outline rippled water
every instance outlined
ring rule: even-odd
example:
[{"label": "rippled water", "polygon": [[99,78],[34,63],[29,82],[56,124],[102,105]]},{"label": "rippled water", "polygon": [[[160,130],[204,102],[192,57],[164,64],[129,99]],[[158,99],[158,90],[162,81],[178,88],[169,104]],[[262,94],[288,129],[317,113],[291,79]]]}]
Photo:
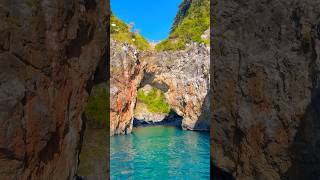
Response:
[{"label": "rippled water", "polygon": [[133,133],[129,135],[115,136],[111,138],[111,145],[110,176],[112,180],[117,179],[135,179],[139,180],[148,179],[159,179],[163,180],[168,179],[191,179],[193,180],[210,179],[210,151],[209,132],[184,131],[179,128],[171,126],[150,126],[148,127],[138,127],[133,129]]}]

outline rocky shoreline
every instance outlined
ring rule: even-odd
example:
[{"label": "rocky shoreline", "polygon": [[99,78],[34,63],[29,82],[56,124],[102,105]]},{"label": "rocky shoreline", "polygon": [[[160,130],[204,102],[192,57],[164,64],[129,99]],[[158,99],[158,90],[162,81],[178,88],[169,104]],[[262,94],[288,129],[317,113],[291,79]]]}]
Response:
[{"label": "rocky shoreline", "polygon": [[175,113],[171,111],[168,116],[165,117],[162,121],[156,122],[150,122],[142,120],[141,120],[134,118],[133,123],[133,127],[137,127],[154,126],[161,125],[172,126],[181,127],[182,121],[183,118]]}]

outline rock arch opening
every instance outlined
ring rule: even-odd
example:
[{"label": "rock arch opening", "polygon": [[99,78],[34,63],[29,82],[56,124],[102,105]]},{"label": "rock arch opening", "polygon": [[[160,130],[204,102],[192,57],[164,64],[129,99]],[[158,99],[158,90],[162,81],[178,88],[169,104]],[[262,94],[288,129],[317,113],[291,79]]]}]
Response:
[{"label": "rock arch opening", "polygon": [[166,85],[159,83],[154,83],[153,81],[154,75],[151,73],[146,73],[143,78],[142,82],[137,90],[137,97],[134,109],[133,120],[133,126],[161,125],[169,125],[180,126],[183,118],[174,111],[171,107],[166,98],[166,93],[169,89]]},{"label": "rock arch opening", "polygon": [[155,73],[151,72],[149,72],[145,71],[144,74],[143,78],[140,84],[140,86],[139,88],[145,87],[144,86],[149,84],[149,85],[161,90],[162,91],[165,93],[169,90],[169,86],[167,84],[163,83],[161,83],[154,81],[155,77]]},{"label": "rock arch opening", "polygon": [[137,94],[137,99],[135,104],[133,122],[133,127],[141,126],[160,125],[167,125],[172,126],[181,127],[182,125],[183,116],[179,115],[174,109],[170,103],[167,98],[167,93],[170,87],[165,83],[156,80],[156,73],[148,70],[148,67],[144,70],[142,79],[137,89],[138,93]]},{"label": "rock arch opening", "polygon": [[[110,70],[111,75],[110,84],[110,119],[113,119],[110,123],[110,135],[127,134],[131,133],[134,119],[142,120],[157,117],[158,121],[162,121],[167,116],[171,110],[183,118],[182,120],[181,127],[186,130],[194,130],[209,131],[210,123],[210,113],[209,66],[209,53],[210,49],[207,46],[195,43],[190,45],[186,50],[175,52],[151,52],[135,53],[139,50],[135,46],[117,41],[110,41],[111,50],[110,53]],[[152,102],[144,102],[144,105],[139,104],[139,90],[147,85],[159,90],[161,93],[159,101]],[[151,106],[160,102],[160,111]],[[148,109],[148,103],[150,104],[149,109],[152,113],[146,114],[144,110]],[[154,93],[154,98],[159,97]],[[168,109],[167,105],[171,106]],[[146,92],[145,96],[148,96]]]}]

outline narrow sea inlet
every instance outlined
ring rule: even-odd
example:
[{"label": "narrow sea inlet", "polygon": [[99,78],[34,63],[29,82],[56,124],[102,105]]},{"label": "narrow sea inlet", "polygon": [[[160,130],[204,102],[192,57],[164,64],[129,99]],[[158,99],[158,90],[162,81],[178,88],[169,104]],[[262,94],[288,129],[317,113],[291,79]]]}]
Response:
[{"label": "narrow sea inlet", "polygon": [[126,179],[135,179],[139,180],[146,179],[160,180],[169,179],[176,179],[205,180],[210,179],[210,132],[184,131],[181,128],[172,126],[148,126],[146,127],[134,127],[132,134],[116,136],[111,137],[110,141],[111,145],[110,166],[110,176],[111,180]]}]

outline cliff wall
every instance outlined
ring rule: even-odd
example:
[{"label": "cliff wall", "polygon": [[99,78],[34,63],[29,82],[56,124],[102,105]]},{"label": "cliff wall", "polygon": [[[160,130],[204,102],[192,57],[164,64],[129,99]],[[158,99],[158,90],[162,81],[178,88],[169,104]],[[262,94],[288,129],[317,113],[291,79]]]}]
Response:
[{"label": "cliff wall", "polygon": [[311,0],[301,1],[292,0],[244,1],[227,0],[223,1],[215,1],[211,4],[212,8],[211,15],[214,29],[211,33],[213,38],[212,45],[212,68],[213,76],[212,80],[213,90],[212,103],[213,121],[211,143],[212,160],[216,166],[230,173],[237,179],[317,179],[320,175],[320,155],[319,92],[319,28],[320,2]]},{"label": "cliff wall", "polygon": [[0,111],[0,179],[74,179],[78,163],[78,156],[83,134],[83,125],[81,117],[94,77],[98,64],[103,64],[106,51],[107,33],[106,28],[107,20],[106,7],[108,2],[87,0],[79,1],[72,0],[67,2],[60,0],[56,1],[20,0],[7,1],[1,0],[0,5]]},{"label": "cliff wall", "polygon": [[210,60],[209,58],[210,48],[204,44],[190,43],[185,50],[175,51],[170,51],[157,53],[145,60],[147,63],[146,72],[148,76],[143,83],[148,83],[163,90],[167,101],[171,108],[179,115],[183,117],[182,124],[182,128],[189,130],[209,130],[210,124],[210,93],[209,80],[210,74],[209,70]]}]

